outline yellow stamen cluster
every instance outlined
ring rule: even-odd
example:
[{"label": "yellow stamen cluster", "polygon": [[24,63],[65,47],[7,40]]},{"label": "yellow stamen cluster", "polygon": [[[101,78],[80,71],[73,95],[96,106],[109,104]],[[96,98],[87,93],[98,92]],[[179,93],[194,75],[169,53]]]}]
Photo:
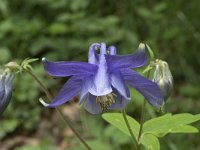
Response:
[{"label": "yellow stamen cluster", "polygon": [[109,93],[109,94],[101,96],[98,96],[96,99],[96,103],[99,103],[102,110],[102,111],[106,111],[110,105],[111,106],[114,102],[115,104],[115,99],[116,95],[113,93]]}]

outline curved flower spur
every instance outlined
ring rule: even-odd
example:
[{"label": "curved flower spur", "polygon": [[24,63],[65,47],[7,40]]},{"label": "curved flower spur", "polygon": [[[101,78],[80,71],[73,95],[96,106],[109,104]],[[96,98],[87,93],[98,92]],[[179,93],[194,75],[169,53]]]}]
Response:
[{"label": "curved flower spur", "polygon": [[[65,103],[71,100],[75,96],[80,92],[80,98],[79,103],[82,104],[87,111],[93,114],[98,114],[108,109],[120,109],[124,108],[130,99],[130,93],[128,87],[129,86],[134,88],[141,93],[150,104],[157,107],[161,105],[163,101],[163,95],[160,89],[157,84],[143,77],[130,68],[136,68],[145,65],[146,61],[145,47],[144,44],[140,44],[138,51],[133,54],[127,55],[116,55],[116,49],[114,46],[110,46],[107,50],[105,43],[95,43],[90,46],[88,56],[88,63],[84,62],[76,62],[72,61],[64,62],[65,61],[58,62],[52,62],[47,60],[43,57],[43,63],[45,71],[51,76],[58,77],[65,77],[70,76],[69,80],[65,84],[57,95],[49,105],[42,100],[39,101],[45,106],[48,107],[55,107]],[[101,50],[98,55],[97,50]]]}]

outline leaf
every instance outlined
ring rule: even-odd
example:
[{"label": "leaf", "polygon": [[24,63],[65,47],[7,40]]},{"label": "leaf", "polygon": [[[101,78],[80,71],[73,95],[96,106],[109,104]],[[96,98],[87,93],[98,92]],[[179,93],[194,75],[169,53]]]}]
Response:
[{"label": "leaf", "polygon": [[143,133],[161,133],[166,131],[167,130],[167,126],[169,123],[169,119],[170,121],[171,114],[166,114],[166,115],[159,117],[155,118],[145,122],[143,128]]},{"label": "leaf", "polygon": [[[123,117],[121,113],[106,113],[102,115],[103,119],[110,123],[112,125],[116,127],[124,133],[129,136],[131,136],[128,130]],[[156,136],[149,134],[145,134],[141,136],[141,143],[145,146],[147,150],[159,150],[160,148],[159,140],[158,140]],[[140,126],[138,122],[134,119],[127,115],[127,118],[132,130],[135,137],[137,137],[137,136],[139,132],[139,126]]]},{"label": "leaf", "polygon": [[200,114],[196,115],[193,115],[188,113],[184,113],[182,114],[177,114],[175,115],[167,114],[163,116],[156,118],[150,120],[144,123],[143,134],[150,133],[155,135],[159,137],[161,137],[167,134],[168,133],[195,133],[199,131],[194,127],[190,126],[187,125],[200,120]]},{"label": "leaf", "polygon": [[169,132],[172,133],[197,133],[198,131],[198,129],[192,126],[188,125],[183,125],[185,126],[179,126],[174,128]]},{"label": "leaf", "polygon": [[141,143],[145,146],[146,150],[160,150],[160,144],[158,138],[155,136],[150,134],[146,134],[144,135],[143,135],[141,139]]},{"label": "leaf", "polygon": [[[130,136],[131,136],[125,122],[123,117],[121,113],[104,113],[102,116],[104,120],[105,120],[109,123],[117,128],[127,135]],[[132,130],[135,137],[137,137],[137,136],[139,132],[139,128],[140,126],[138,122],[134,119],[127,115],[127,118]]]}]

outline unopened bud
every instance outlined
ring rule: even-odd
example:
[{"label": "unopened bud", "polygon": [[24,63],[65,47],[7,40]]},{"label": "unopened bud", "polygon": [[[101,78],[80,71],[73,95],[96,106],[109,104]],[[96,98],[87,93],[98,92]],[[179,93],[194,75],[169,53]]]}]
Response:
[{"label": "unopened bud", "polygon": [[10,62],[5,65],[5,67],[10,69],[13,70],[18,68],[19,66],[17,63],[17,62],[12,61]]},{"label": "unopened bud", "polygon": [[164,99],[167,100],[167,99],[171,93],[173,88],[173,78],[168,65],[167,62],[160,60],[157,59],[155,62],[155,70],[154,74],[153,81],[158,84],[158,85],[162,91],[164,95]]}]

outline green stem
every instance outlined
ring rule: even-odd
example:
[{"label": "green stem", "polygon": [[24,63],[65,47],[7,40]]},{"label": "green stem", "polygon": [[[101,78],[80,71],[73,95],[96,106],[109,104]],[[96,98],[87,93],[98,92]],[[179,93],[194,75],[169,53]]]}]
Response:
[{"label": "green stem", "polygon": [[[85,147],[88,150],[92,150],[82,137],[80,135],[74,128],[69,119],[65,117],[61,111],[57,106],[56,109],[56,110],[65,124],[71,129],[74,134],[80,141]],[[52,98],[51,94],[50,93],[46,87],[35,74],[31,71],[27,69],[24,69],[24,71],[28,73],[40,86],[45,93],[49,101],[51,102]]]},{"label": "green stem", "polygon": [[144,121],[145,113],[146,100],[144,98],[144,100],[141,113],[140,123],[140,127],[138,137],[137,139],[139,143],[140,142],[140,138],[141,138]]},{"label": "green stem", "polygon": [[126,112],[124,108],[122,111],[122,114],[127,127],[131,136],[133,141],[134,149],[137,150],[137,146],[136,146],[138,142],[137,141],[131,129],[130,125],[126,116]]}]

